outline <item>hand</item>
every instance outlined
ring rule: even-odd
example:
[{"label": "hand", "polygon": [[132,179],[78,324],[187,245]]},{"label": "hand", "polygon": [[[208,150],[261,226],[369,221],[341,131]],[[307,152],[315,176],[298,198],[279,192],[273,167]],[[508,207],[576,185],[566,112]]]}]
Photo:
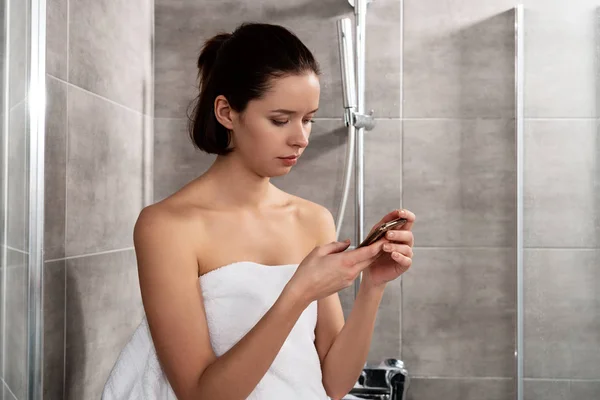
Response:
[{"label": "hand", "polygon": [[384,287],[386,283],[397,278],[409,269],[412,264],[414,237],[411,230],[415,220],[415,215],[411,212],[407,210],[396,210],[386,215],[379,223],[373,227],[372,231],[381,224],[390,221],[399,217],[406,218],[407,222],[403,225],[388,231],[384,237],[376,242],[382,244],[383,250],[367,269],[364,270],[362,281],[366,285],[373,287]]},{"label": "hand", "polygon": [[369,266],[381,254],[383,242],[379,241],[367,246],[344,253],[350,244],[350,239],[343,242],[333,242],[320,246],[315,247],[300,264],[285,288],[300,296],[300,297],[308,303],[328,296],[350,286],[361,271]]}]

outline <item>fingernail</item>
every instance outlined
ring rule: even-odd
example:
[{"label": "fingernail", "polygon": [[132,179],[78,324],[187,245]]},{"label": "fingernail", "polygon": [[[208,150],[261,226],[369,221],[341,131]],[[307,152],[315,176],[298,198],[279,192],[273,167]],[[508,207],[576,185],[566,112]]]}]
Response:
[{"label": "fingernail", "polygon": [[404,210],[401,209],[397,210],[398,214],[398,215],[402,215],[404,212]]},{"label": "fingernail", "polygon": [[395,252],[393,253],[392,254],[393,258],[398,259],[400,258],[400,253]]},{"label": "fingernail", "polygon": [[388,231],[387,235],[388,235],[389,238],[393,238],[395,235],[393,231]]},{"label": "fingernail", "polygon": [[384,244],[383,248],[385,249],[383,250],[389,251],[391,249],[391,245],[389,243],[385,243],[387,244]]}]

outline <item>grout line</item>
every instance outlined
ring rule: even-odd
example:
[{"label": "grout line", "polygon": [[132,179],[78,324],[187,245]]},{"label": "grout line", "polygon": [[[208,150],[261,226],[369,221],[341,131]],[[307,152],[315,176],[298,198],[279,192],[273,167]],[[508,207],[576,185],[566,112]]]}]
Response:
[{"label": "grout line", "polygon": [[600,251],[600,248],[596,247],[529,247],[525,246],[523,250],[538,250],[559,251]]},{"label": "grout line", "polygon": [[69,81],[70,77],[70,55],[69,57],[70,51],[70,0],[66,0],[66,8],[67,6],[66,15],[66,48],[67,46],[66,53],[66,69],[67,67],[66,74],[66,78],[67,82]]},{"label": "grout line", "polygon": [[[4,386],[13,397],[14,400],[17,400],[17,398],[15,394],[14,394],[9,386],[5,381],[3,378],[1,379]],[[7,400],[9,400],[8,398]]]},{"label": "grout line", "polygon": [[[462,246],[459,245],[455,246],[425,246],[421,245],[413,247],[416,249],[439,250],[446,250],[469,249],[514,249],[513,246]],[[547,250],[570,251],[600,251],[600,249],[595,247],[524,247],[525,250]]]},{"label": "grout line", "polygon": [[89,253],[71,256],[56,259],[46,260],[45,263],[47,263],[66,260],[70,260],[82,258],[95,256],[115,253],[128,251],[130,250],[134,250],[134,247],[127,247],[129,248],[125,248],[103,251],[93,253]]},{"label": "grout line", "polygon": [[[8,116],[10,119],[10,114],[18,107],[22,105],[23,105],[26,107],[27,107],[26,103],[28,102],[28,96],[24,96],[26,97],[24,98],[12,106],[11,107],[9,103],[8,106]],[[25,114],[24,119],[27,119],[26,115]]]},{"label": "grout line", "polygon": [[14,248],[10,246],[6,245],[5,247],[8,251],[9,250],[20,253],[24,255],[28,255],[30,254],[26,251]]},{"label": "grout line", "polygon": [[[400,104],[399,108],[400,118],[400,155],[400,204],[401,208],[403,208],[404,202],[404,190],[403,186],[404,178],[404,171],[405,155],[404,151],[405,147],[404,140],[404,125],[403,121],[404,113],[404,78],[403,80],[404,71],[404,0],[400,0],[400,64],[399,78],[400,86],[399,90],[400,96]],[[399,318],[400,328],[400,338],[399,351],[401,359],[404,359],[403,348],[404,348],[403,344],[404,308],[404,300],[403,296],[404,290],[404,280],[400,276],[400,314]]]},{"label": "grout line", "polygon": [[513,120],[516,118],[507,116],[491,117],[463,117],[458,116],[454,117],[403,117],[402,119],[405,121],[466,121],[478,121],[482,120],[503,121],[508,121]]},{"label": "grout line", "polygon": [[66,378],[66,364],[67,342],[67,281],[67,261],[63,262],[64,270],[64,296],[63,300],[64,304],[63,315],[63,365],[62,388],[62,395],[63,399],[65,398]]},{"label": "grout line", "polygon": [[459,377],[461,376],[454,377],[434,376],[412,375],[409,377],[412,379],[427,379],[450,380],[511,380],[516,379],[513,377]]},{"label": "grout line", "polygon": [[53,75],[47,74],[52,78],[67,85],[69,87],[74,88],[98,98],[108,102],[114,105],[136,114],[142,117],[151,117],[151,115],[147,115],[142,112],[130,108],[115,101],[83,88],[61,79]]},{"label": "grout line", "polygon": [[[66,252],[67,244],[67,231],[68,227],[67,223],[68,209],[68,182],[69,160],[70,116],[69,88],[68,83],[70,80],[70,8],[70,0],[66,0],[67,12],[66,18],[67,32],[66,42],[67,46],[66,58],[67,66],[66,77],[67,85],[65,97],[66,101],[65,114],[65,188],[64,198],[65,200],[64,209],[64,239],[63,252]],[[64,296],[63,300],[64,304],[63,311],[63,365],[62,388],[62,397],[65,398],[66,378],[67,324],[67,264],[65,260],[64,265]],[[53,77],[59,81],[60,79]]]},{"label": "grout line", "polygon": [[525,122],[526,121],[552,121],[561,120],[568,121],[587,120],[592,121],[600,119],[597,117],[524,117]]},{"label": "grout line", "polygon": [[[3,236],[2,245],[6,248],[6,239],[8,232],[8,193],[8,159],[9,153],[8,149],[10,145],[8,132],[10,112],[10,94],[7,84],[6,87],[2,89],[2,97],[4,101],[2,112],[5,114],[2,119],[2,126],[4,133],[2,136],[2,142],[3,146],[2,150],[3,156],[2,168],[3,190],[2,198],[3,206],[2,212],[5,217],[2,226]],[[11,26],[9,17],[11,12],[10,1],[5,3],[5,13],[4,17],[5,35],[3,42],[5,50],[4,59],[7,65],[10,65],[11,57],[11,49],[10,42],[11,38],[10,31]],[[7,268],[2,268],[2,280],[0,284],[2,288],[2,294],[0,307],[1,313],[0,329],[4,332],[6,327],[6,316]],[[4,376],[6,364],[5,359],[6,349],[5,345],[6,341],[6,335],[2,334],[2,338],[0,342],[0,346],[3,355],[0,361],[0,374]],[[7,265],[8,259],[8,251],[4,250],[0,261],[3,266]],[[9,82],[10,68],[5,68],[3,72],[3,82]]]},{"label": "grout line", "polygon": [[[515,117],[506,116],[500,117],[468,117],[455,116],[451,117],[405,117],[401,119],[408,121],[442,121],[479,120],[514,120]],[[524,117],[524,121],[595,121],[599,119],[598,117],[552,117],[534,118]],[[379,117],[375,119],[386,119],[382,117],[380,118]],[[389,119],[395,119],[393,118],[386,118]]]},{"label": "grout line", "polygon": [[600,379],[590,379],[572,378],[574,379],[566,378],[524,378],[524,380],[529,381],[534,381],[555,382],[595,382],[600,383]]},{"label": "grout line", "polygon": [[155,81],[156,69],[155,65],[156,57],[156,17],[155,12],[156,8],[155,1],[151,1],[150,18],[150,22],[151,28],[150,32],[151,69],[151,84],[149,85],[150,107],[150,119],[151,125],[149,133],[145,139],[149,139],[148,144],[148,161],[147,159],[148,167],[145,169],[146,173],[145,182],[146,188],[144,194],[144,207],[152,204],[154,197],[154,149],[155,109]]}]

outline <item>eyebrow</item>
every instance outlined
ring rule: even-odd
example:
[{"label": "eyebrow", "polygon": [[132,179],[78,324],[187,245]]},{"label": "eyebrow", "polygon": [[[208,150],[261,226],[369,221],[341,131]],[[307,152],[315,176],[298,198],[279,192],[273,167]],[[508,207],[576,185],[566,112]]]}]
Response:
[{"label": "eyebrow", "polygon": [[[281,109],[272,110],[272,112],[276,113],[280,113],[290,115],[296,114],[296,112],[291,110]],[[310,111],[309,114],[315,113],[318,109],[317,107],[317,109]]]}]

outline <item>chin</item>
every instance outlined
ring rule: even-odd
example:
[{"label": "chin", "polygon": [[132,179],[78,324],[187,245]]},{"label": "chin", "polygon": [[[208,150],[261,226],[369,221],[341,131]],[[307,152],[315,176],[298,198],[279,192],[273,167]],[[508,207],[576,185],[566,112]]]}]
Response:
[{"label": "chin", "polygon": [[292,167],[284,167],[272,172],[269,175],[269,176],[274,177],[283,176],[288,174],[292,169]]}]

